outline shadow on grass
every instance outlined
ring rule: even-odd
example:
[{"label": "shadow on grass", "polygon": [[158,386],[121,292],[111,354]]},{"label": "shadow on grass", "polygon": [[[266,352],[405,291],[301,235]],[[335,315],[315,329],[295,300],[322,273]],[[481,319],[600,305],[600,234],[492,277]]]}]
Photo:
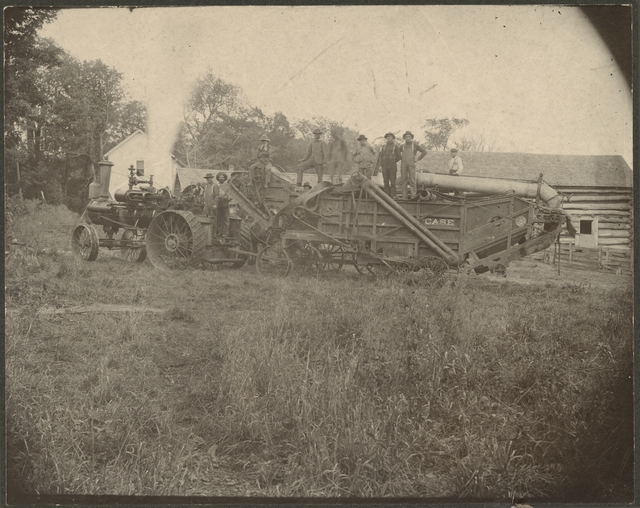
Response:
[{"label": "shadow on grass", "polygon": [[634,498],[634,446],[633,423],[633,382],[632,375],[633,367],[630,363],[625,373],[616,379],[611,390],[612,397],[606,408],[604,417],[599,420],[594,417],[587,418],[585,429],[578,437],[577,464],[569,474],[565,484],[549,497],[555,502],[610,502],[623,503],[632,502]]}]

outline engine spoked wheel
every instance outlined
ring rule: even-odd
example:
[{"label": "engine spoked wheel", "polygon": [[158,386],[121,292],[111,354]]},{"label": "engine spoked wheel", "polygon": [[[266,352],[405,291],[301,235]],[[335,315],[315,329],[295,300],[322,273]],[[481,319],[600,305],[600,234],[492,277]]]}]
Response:
[{"label": "engine spoked wheel", "polygon": [[191,266],[196,266],[201,263],[205,249],[206,233],[204,228],[195,215],[190,212],[181,210],[173,210],[160,213],[151,222],[146,236],[147,244],[147,253],[150,260],[156,268],[167,269],[181,269]]},{"label": "engine spoked wheel", "polygon": [[98,255],[99,249],[99,240],[98,235],[94,227],[88,224],[79,224],[74,230],[72,234],[72,251],[82,259],[86,261],[95,261]]},{"label": "engine spoked wheel", "polygon": [[122,239],[124,241],[130,242],[135,245],[131,247],[122,249],[121,254],[124,259],[129,262],[134,262],[141,263],[145,261],[147,257],[147,251],[145,245],[137,246],[134,244],[139,243],[143,243],[144,239],[144,234],[132,229],[128,229],[123,232]]},{"label": "engine spoked wheel", "polygon": [[256,266],[257,270],[260,275],[275,275],[285,277],[290,273],[293,267],[293,263],[287,251],[279,245],[274,244],[263,247],[258,254],[256,262]]}]

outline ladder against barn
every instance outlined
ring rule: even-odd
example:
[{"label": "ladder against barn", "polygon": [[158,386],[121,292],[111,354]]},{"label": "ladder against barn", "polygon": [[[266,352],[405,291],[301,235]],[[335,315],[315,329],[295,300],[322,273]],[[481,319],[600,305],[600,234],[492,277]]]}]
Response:
[{"label": "ladder against barn", "polygon": [[[560,237],[560,263],[566,266],[582,269],[631,274],[633,270],[633,193],[630,187],[591,187],[557,186],[556,190],[566,195],[563,208],[569,215],[576,230],[575,238],[570,236],[565,226]],[[557,262],[557,247],[552,247],[532,257],[552,263]]]}]

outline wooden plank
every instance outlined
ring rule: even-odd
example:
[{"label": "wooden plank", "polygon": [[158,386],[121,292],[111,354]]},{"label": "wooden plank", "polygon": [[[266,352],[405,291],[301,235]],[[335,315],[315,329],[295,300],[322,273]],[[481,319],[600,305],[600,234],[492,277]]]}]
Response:
[{"label": "wooden plank", "polygon": [[573,195],[569,200],[563,203],[590,202],[627,202],[627,203],[631,201],[631,196],[623,195]]},{"label": "wooden plank", "polygon": [[556,191],[568,194],[575,193],[626,193],[630,194],[634,191],[629,187],[608,187],[586,186],[557,186],[553,186]]},{"label": "wooden plank", "polygon": [[568,210],[626,210],[624,211],[632,209],[629,203],[583,203],[563,203],[563,209]]},{"label": "wooden plank", "polygon": [[598,217],[599,224],[622,224],[630,226],[633,220],[629,217],[616,216],[618,217]]},{"label": "wooden plank", "polygon": [[601,231],[614,230],[631,230],[631,225],[627,223],[621,223],[605,222],[599,221],[598,229],[600,233]]},{"label": "wooden plank", "polygon": [[628,239],[616,238],[602,238],[597,242],[601,245],[626,245],[626,246],[630,245],[630,240]]},{"label": "wooden plank", "polygon": [[[572,218],[572,220],[576,220],[580,216],[584,217],[585,216],[599,217],[602,216],[609,218],[613,218],[617,217],[626,218],[630,217],[630,211],[614,210],[606,210],[602,209],[594,210],[582,210],[572,209],[567,211]],[[576,219],[573,219],[574,216]]]},{"label": "wooden plank", "polygon": [[623,230],[605,230],[599,229],[598,234],[598,238],[631,238],[631,231]]}]

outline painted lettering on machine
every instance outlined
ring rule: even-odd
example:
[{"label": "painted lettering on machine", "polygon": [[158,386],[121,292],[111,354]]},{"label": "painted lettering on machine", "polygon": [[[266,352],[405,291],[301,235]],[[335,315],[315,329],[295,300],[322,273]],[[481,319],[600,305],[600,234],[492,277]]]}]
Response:
[{"label": "painted lettering on machine", "polygon": [[425,218],[424,221],[425,225],[436,226],[434,225],[443,226],[449,226],[455,227],[459,226],[459,219],[449,218]]}]

